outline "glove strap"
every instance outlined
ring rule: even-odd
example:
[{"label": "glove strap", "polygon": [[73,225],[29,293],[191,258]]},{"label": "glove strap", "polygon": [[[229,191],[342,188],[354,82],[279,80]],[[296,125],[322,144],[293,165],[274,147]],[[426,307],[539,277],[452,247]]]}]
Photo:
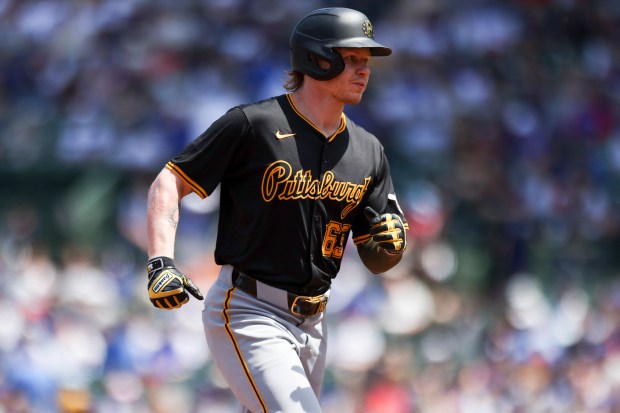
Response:
[{"label": "glove strap", "polygon": [[173,259],[168,257],[163,256],[159,256],[153,258],[148,261],[147,268],[147,272],[150,278],[153,273],[164,268],[169,267],[174,267],[174,263]]}]

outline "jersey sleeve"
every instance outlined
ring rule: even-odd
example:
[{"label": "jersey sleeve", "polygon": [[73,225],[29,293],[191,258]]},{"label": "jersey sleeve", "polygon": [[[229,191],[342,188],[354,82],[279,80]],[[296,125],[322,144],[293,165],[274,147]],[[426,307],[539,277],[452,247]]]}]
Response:
[{"label": "jersey sleeve", "polygon": [[371,239],[369,232],[370,228],[368,221],[364,215],[363,211],[368,206],[372,207],[378,214],[389,213],[400,215],[406,230],[408,230],[408,224],[404,213],[398,202],[391,177],[389,164],[385,155],[382,150],[380,166],[375,181],[365,199],[364,203],[358,207],[358,210],[353,227],[353,241],[355,245],[363,244]]},{"label": "jersey sleeve", "polygon": [[240,108],[233,108],[217,120],[204,132],[167,163],[166,167],[187,183],[198,196],[205,198],[214,191],[231,166],[242,151],[250,129],[246,116]]}]

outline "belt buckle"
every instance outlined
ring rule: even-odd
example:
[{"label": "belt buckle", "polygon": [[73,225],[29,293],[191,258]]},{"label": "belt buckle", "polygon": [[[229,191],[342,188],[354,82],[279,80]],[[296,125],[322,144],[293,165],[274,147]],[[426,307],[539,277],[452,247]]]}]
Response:
[{"label": "belt buckle", "polygon": [[[303,316],[314,316],[325,310],[329,298],[325,294],[320,296],[296,296],[291,306],[291,312],[296,315]],[[301,307],[298,301],[302,301],[313,304],[317,304],[314,311],[310,314],[303,314],[297,309]]]}]

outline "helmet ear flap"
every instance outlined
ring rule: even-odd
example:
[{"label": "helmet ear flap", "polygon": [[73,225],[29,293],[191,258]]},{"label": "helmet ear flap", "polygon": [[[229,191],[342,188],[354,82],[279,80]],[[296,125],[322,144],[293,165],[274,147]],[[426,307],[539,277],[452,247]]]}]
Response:
[{"label": "helmet ear flap", "polygon": [[[345,64],[340,54],[330,49],[325,52],[325,56],[321,56],[309,50],[307,54],[308,62],[308,67],[312,69],[308,75],[319,81],[323,81],[332,79],[339,75],[344,69]],[[321,67],[321,61],[328,62],[329,67],[325,68]]]}]

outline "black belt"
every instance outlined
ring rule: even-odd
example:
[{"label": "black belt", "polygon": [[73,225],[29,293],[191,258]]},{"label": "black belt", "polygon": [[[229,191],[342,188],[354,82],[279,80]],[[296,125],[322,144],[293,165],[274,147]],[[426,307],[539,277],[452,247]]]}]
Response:
[{"label": "black belt", "polygon": [[[329,292],[318,296],[299,296],[286,291],[287,310],[296,315],[310,317],[318,314],[325,310],[329,297]],[[262,288],[275,288],[244,274],[233,268],[232,273],[232,283],[241,290],[259,299],[271,302],[260,295],[258,285],[260,284]],[[284,303],[272,303],[282,307]]]}]

